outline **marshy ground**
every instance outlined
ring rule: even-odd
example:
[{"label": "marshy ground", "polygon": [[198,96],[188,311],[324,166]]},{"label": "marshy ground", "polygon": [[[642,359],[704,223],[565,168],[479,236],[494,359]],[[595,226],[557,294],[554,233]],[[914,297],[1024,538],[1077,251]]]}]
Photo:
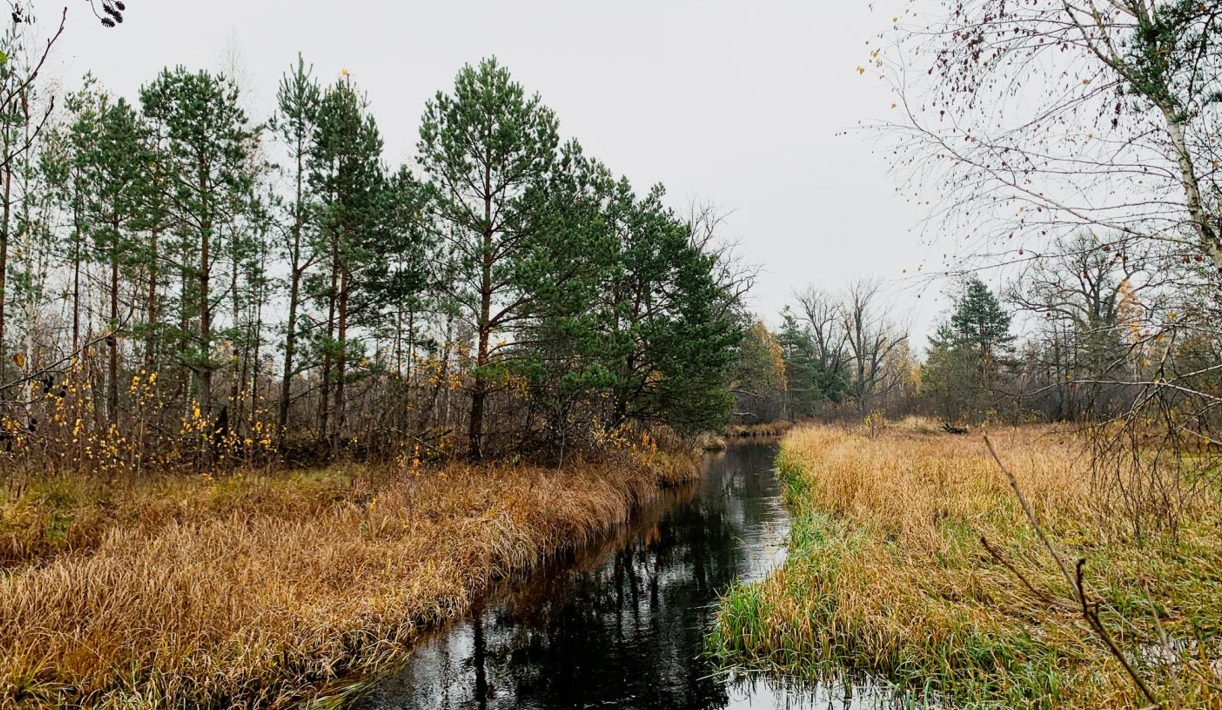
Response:
[{"label": "marshy ground", "polygon": [[[762,583],[736,586],[724,599],[710,643],[723,663],[815,680],[867,671],[887,678],[903,690],[934,703],[966,707],[1044,707],[1107,708],[1148,706],[1119,662],[1065,601],[1074,599],[980,436],[949,436],[932,428],[896,427],[871,431],[812,425],[792,432],[783,443],[779,466],[794,519],[788,562]],[[1180,514],[1177,533],[1134,538],[1123,511],[1100,501],[1076,436],[1034,426],[990,433],[1058,554],[1071,561],[1084,559],[1084,585],[1100,603],[1101,620],[1131,663],[1167,707],[1220,707],[1222,692],[1222,494],[1205,487]],[[990,555],[982,538],[1000,555]]]},{"label": "marshy ground", "polygon": [[532,567],[561,552],[582,547],[611,526],[624,521],[662,485],[688,479],[699,471],[695,454],[655,452],[565,467],[563,471],[522,466],[470,467],[455,464],[438,470],[357,467],[272,475],[162,476],[120,481],[64,476],[11,483],[0,498],[3,526],[0,530],[0,707],[285,707],[315,696],[326,684],[394,662],[420,634],[462,614],[498,578]]}]

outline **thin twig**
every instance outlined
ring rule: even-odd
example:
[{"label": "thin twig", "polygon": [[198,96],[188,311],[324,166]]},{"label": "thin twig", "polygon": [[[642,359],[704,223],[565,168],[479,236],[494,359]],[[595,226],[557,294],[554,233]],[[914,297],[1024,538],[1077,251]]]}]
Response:
[{"label": "thin twig", "polygon": [[985,432],[984,440],[990,453],[1002,471],[1007,477],[1011,487],[1030,523],[1035,530],[1038,536],[1056,563],[1070,589],[1075,589],[1073,579],[1070,575],[1066,566],[1039,524],[1033,512],[1021,490],[1016,478],[1000,459],[989,436]]},{"label": "thin twig", "polygon": [[1099,602],[1088,603],[1084,586],[1083,571],[1085,564],[1085,559],[1079,559],[1076,566],[1076,580],[1077,590],[1081,603],[1081,612],[1097,635],[1104,641],[1111,653],[1121,664],[1129,676],[1151,703],[1156,707],[1163,707],[1146,683],[1131,665],[1126,657],[1116,644],[1104,627],[1099,616]]},{"label": "thin twig", "polygon": [[37,380],[40,376],[48,374],[90,349],[94,345],[111,337],[119,337],[120,331],[113,331],[101,335],[85,343],[76,350],[37,370],[28,372],[23,376],[15,380],[0,385],[0,392],[25,385],[27,383]]},{"label": "thin twig", "polygon": [[[1088,601],[1084,581],[1083,571],[1086,559],[1078,559],[1074,577],[1071,578],[1065,565],[1036,519],[1020,488],[1016,478],[1000,459],[986,432],[984,439],[990,453],[1008,479],[1013,490],[1030,523],[1054,560],[1077,597],[1081,614],[1095,634],[1104,642],[1112,656],[1118,660],[1134,683],[1142,693],[1152,704],[1152,708],[1164,707],[1146,683],[1136,671],[1103,625],[1099,615],[1100,603]],[[1003,561],[1002,563],[1018,577],[1024,585],[1039,597],[1044,598],[1029,582],[1010,565]],[[982,538],[987,550],[997,559],[998,557]]]},{"label": "thin twig", "polygon": [[1013,574],[1033,595],[1046,604],[1066,611],[1073,612],[1077,611],[1077,607],[1057,599],[1038,589],[1010,562],[1002,555],[1000,551],[993,547],[984,536],[980,536],[980,541],[995,562],[1003,566]]}]

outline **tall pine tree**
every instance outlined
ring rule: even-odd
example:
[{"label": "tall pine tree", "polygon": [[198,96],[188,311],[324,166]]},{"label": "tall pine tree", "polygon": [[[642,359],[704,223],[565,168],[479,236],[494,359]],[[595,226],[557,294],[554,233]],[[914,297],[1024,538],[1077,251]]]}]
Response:
[{"label": "tall pine tree", "polygon": [[204,71],[192,72],[182,67],[165,70],[140,92],[144,115],[164,126],[169,158],[158,184],[167,205],[181,228],[184,292],[181,305],[180,357],[199,382],[196,393],[204,417],[213,417],[213,374],[219,366],[214,353],[214,264],[225,250],[223,227],[250,197],[251,183],[247,164],[255,135],[239,102],[238,88],[227,78]]},{"label": "tall pine tree", "polygon": [[476,336],[468,427],[468,455],[475,460],[484,457],[485,412],[488,398],[506,365],[506,350],[493,342],[495,333],[512,329],[527,316],[531,294],[520,289],[512,272],[532,249],[531,212],[538,204],[530,195],[547,181],[556,160],[558,142],[556,118],[537,96],[527,97],[524,90],[495,59],[486,59],[476,67],[466,66],[458,73],[452,94],[440,93],[426,105],[420,132],[420,161],[432,185],[437,216],[450,243],[459,274],[454,295]]},{"label": "tall pine tree", "polygon": [[350,329],[353,319],[354,296],[366,285],[366,271],[377,263],[377,214],[384,178],[381,162],[382,138],[364,100],[347,76],[326,91],[319,104],[310,163],[310,187],[318,203],[318,240],[316,247],[328,269],[322,296],[327,308],[327,328],[323,360],[323,389],[320,413],[320,433],[329,443],[333,456],[339,451],[346,423],[346,404],[345,393],[351,358]]}]

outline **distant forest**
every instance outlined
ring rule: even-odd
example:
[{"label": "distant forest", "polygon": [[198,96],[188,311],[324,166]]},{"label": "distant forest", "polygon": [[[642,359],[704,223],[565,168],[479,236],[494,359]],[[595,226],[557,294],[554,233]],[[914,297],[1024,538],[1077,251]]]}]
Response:
[{"label": "distant forest", "polygon": [[[926,342],[912,342],[908,328],[879,282],[857,281],[839,293],[812,287],[797,294],[774,331],[761,320],[747,331],[734,367],[737,421],[743,424],[807,418],[860,420],[869,416],[933,415],[951,424],[1046,422],[1104,423],[1135,416],[1157,419],[1162,408],[1203,406],[1207,415],[1222,386],[1222,343],[1216,327],[1222,313],[1213,267],[1176,249],[1155,244],[1139,248],[1120,237],[1085,233],[1054,241],[1047,253],[995,288],[973,273],[951,281],[947,288],[951,303]],[[1201,416],[1188,421],[1207,429],[1212,419]]]}]

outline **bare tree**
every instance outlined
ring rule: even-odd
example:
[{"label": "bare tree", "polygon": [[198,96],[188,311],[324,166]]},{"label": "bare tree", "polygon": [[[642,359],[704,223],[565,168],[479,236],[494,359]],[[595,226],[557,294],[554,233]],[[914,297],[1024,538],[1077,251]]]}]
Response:
[{"label": "bare tree", "polygon": [[882,300],[882,286],[878,281],[856,280],[842,293],[830,293],[813,286],[795,294],[797,313],[787,312],[798,327],[797,336],[805,342],[803,362],[814,378],[814,395],[826,402],[839,402],[841,397],[852,400],[859,411],[866,411],[876,405],[878,399],[903,386],[906,378],[895,374],[904,368],[901,364],[908,356],[899,357],[907,341],[906,330],[898,327],[887,318]]},{"label": "bare tree", "polygon": [[835,376],[845,370],[848,357],[847,349],[848,331],[845,327],[844,308],[840,300],[824,291],[812,286],[796,296],[801,317],[808,329],[819,371]]},{"label": "bare tree", "polygon": [[690,201],[684,215],[689,231],[689,242],[701,253],[713,260],[715,280],[728,296],[722,308],[737,307],[753,287],[760,274],[760,266],[746,259],[741,250],[739,240],[726,236],[726,224],[729,214],[711,202]]},{"label": "bare tree", "polygon": [[1222,271],[1222,243],[1218,229],[1220,137],[1217,97],[1222,85],[1222,0],[1034,0],[1018,3],[1001,0],[947,0],[942,14],[904,28],[891,53],[875,52],[875,68],[892,81],[904,119],[887,126],[900,134],[895,160],[913,179],[924,201],[933,187],[945,195],[934,215],[936,222],[962,228],[978,240],[968,254],[1020,259],[1034,243],[1087,226],[1109,229],[1121,240],[1165,241],[1193,259],[1206,260]]},{"label": "bare tree", "polygon": [[1084,232],[1072,237],[1054,239],[1048,251],[1037,255],[1008,289],[1005,297],[1022,311],[1036,317],[1034,349],[1027,353],[1027,368],[1039,367],[1037,396],[1050,395],[1055,409],[1047,413],[1060,419],[1072,420],[1114,412],[1123,399],[1124,386],[1082,385],[1078,382],[1129,378],[1136,372],[1132,333],[1150,318],[1150,313],[1164,304],[1172,278],[1161,263],[1162,245],[1152,242],[1131,245],[1126,250]]},{"label": "bare tree", "polygon": [[852,376],[851,389],[860,411],[867,411],[886,379],[888,357],[907,340],[907,333],[899,331],[888,322],[879,301],[881,286],[877,281],[857,280],[849,284],[842,310],[843,327]]},{"label": "bare tree", "polygon": [[[902,118],[880,127],[897,138],[893,160],[921,201],[933,205],[928,225],[962,237],[962,254],[948,264],[949,269],[1032,262],[1059,239],[1085,229],[1111,236],[1097,247],[1128,255],[1159,245],[1177,261],[1198,269],[1216,294],[1222,265],[1220,166],[1222,162],[1222,51],[1222,0],[944,0],[940,12],[912,14],[897,24],[897,42],[871,56],[872,67],[891,83]],[[1132,404],[1094,428],[1096,479],[1124,498],[1134,520],[1157,519],[1173,528],[1178,502],[1168,500],[1167,491],[1176,491],[1184,471],[1179,451],[1217,441],[1219,398],[1200,385],[1203,375],[1217,372],[1216,360],[1196,368],[1184,366],[1183,349],[1193,339],[1209,339],[1217,328],[1197,319],[1192,325],[1184,312],[1147,310],[1141,322],[1134,322],[1127,347],[1138,366],[1128,375],[1092,378],[1068,374],[1068,386],[1113,385],[1131,388]],[[1207,445],[1194,469],[1216,469],[1216,453]]]}]

